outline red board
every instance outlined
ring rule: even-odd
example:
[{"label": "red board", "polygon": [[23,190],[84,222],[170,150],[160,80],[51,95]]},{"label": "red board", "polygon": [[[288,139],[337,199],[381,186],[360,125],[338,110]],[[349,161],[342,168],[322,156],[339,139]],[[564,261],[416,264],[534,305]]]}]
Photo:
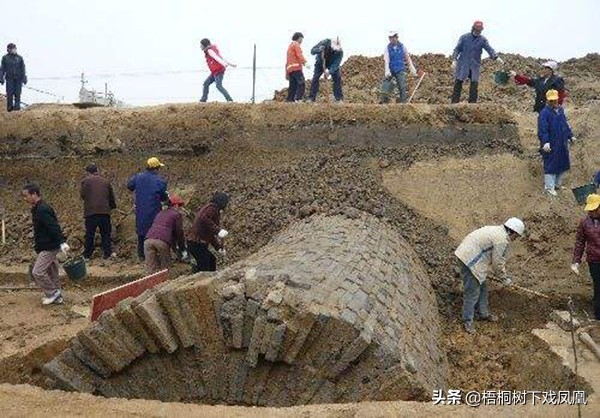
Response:
[{"label": "red board", "polygon": [[146,290],[151,288],[162,282],[168,280],[168,270],[163,270],[140,279],[115,288],[109,290],[94,296],[92,302],[91,321],[95,321],[99,317],[101,313],[114,307],[121,301],[129,297],[136,297],[140,295]]}]

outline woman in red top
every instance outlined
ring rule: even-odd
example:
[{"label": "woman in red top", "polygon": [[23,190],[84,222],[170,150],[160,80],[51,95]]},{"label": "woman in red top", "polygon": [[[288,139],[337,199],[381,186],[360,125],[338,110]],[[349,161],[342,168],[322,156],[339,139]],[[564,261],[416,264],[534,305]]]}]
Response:
[{"label": "woman in red top", "polygon": [[286,101],[289,102],[301,101],[304,97],[305,91],[305,80],[302,69],[306,64],[306,60],[303,55],[301,45],[304,37],[302,33],[297,32],[292,36],[292,41],[287,50],[286,71],[286,77],[289,81],[288,95]]},{"label": "woman in red top", "polygon": [[223,79],[226,68],[230,66],[233,67],[237,66],[229,62],[222,57],[216,45],[212,45],[209,39],[205,38],[201,40],[201,47],[205,55],[206,61],[211,74],[208,77],[205,81],[203,87],[203,94],[200,102],[206,102],[208,98],[209,88],[212,83],[215,82],[218,90],[220,91],[228,102],[232,102],[232,98],[222,84]]},{"label": "woman in red top", "polygon": [[192,270],[193,273],[200,271],[216,271],[216,258],[209,249],[209,245],[211,246],[221,254],[225,256],[225,250],[223,246],[223,240],[229,233],[220,227],[220,216],[227,206],[229,201],[229,196],[225,193],[217,191],[209,203],[201,208],[196,215],[191,228],[188,234],[187,246],[189,253],[195,260],[195,265]]},{"label": "woman in red top", "polygon": [[596,320],[600,320],[600,195],[596,194],[591,194],[587,198],[585,210],[589,215],[581,221],[577,230],[576,241],[571,269],[575,274],[579,275],[579,269],[585,249],[586,259],[594,285],[594,314]]}]

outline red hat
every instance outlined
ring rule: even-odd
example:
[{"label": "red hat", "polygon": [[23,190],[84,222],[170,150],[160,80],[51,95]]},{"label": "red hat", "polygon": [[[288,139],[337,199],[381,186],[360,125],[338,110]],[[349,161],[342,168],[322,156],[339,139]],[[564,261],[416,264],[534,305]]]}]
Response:
[{"label": "red hat", "polygon": [[478,20],[477,20],[473,23],[473,27],[478,27],[479,29],[479,27],[483,29],[483,25],[484,26],[482,21]]},{"label": "red hat", "polygon": [[172,206],[184,206],[185,204],[185,202],[177,195],[173,195],[169,197],[169,200]]}]

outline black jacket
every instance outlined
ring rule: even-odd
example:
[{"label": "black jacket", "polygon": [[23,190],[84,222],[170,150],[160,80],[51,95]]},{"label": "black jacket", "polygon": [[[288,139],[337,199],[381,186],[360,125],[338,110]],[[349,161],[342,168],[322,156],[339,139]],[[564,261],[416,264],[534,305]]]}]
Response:
[{"label": "black jacket", "polygon": [[32,209],[32,217],[34,234],[35,248],[35,252],[59,250],[61,244],[67,241],[63,234],[55,213],[51,206],[40,200]]},{"label": "black jacket", "polygon": [[0,65],[0,80],[9,79],[23,82],[26,78],[26,71],[25,64],[23,59],[20,55],[16,54],[7,54],[2,57]]}]

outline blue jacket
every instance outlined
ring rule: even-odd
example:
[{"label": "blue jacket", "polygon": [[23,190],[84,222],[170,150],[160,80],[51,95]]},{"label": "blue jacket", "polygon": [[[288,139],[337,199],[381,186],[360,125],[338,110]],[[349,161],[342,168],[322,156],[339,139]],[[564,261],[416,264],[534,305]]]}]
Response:
[{"label": "blue jacket", "polygon": [[571,129],[568,124],[563,108],[559,106],[558,108],[553,109],[547,104],[541,111],[538,117],[538,136],[541,148],[546,143],[550,144],[551,151],[548,153],[541,151],[543,159],[544,171],[545,174],[559,174],[570,169],[569,146],[568,142],[573,136]]},{"label": "blue jacket", "polygon": [[594,183],[598,186],[600,186],[600,171],[598,171],[595,176],[594,179]]},{"label": "blue jacket", "polygon": [[389,42],[388,47],[389,61],[389,69],[392,75],[399,73],[404,72],[405,68],[405,56],[404,47],[402,43],[393,44]]},{"label": "blue jacket", "polygon": [[315,69],[323,67],[323,57],[325,60],[325,66],[331,74],[339,70],[342,61],[343,55],[343,50],[335,51],[331,48],[331,39],[325,39],[320,42],[311,49],[311,54],[316,56]]},{"label": "blue jacket", "polygon": [[127,188],[135,194],[136,231],[138,235],[145,236],[152,225],[155,217],[161,210],[161,201],[165,201],[168,199],[167,190],[167,182],[155,171],[147,170],[144,172],[138,173],[132,176],[128,181]]},{"label": "blue jacket", "polygon": [[481,67],[481,60],[482,50],[485,49],[493,60],[499,56],[490,45],[487,39],[483,35],[476,36],[472,33],[468,33],[461,36],[455,48],[452,56],[453,60],[459,60],[455,72],[455,78],[459,80],[464,80],[468,78],[472,81],[479,82]]}]

